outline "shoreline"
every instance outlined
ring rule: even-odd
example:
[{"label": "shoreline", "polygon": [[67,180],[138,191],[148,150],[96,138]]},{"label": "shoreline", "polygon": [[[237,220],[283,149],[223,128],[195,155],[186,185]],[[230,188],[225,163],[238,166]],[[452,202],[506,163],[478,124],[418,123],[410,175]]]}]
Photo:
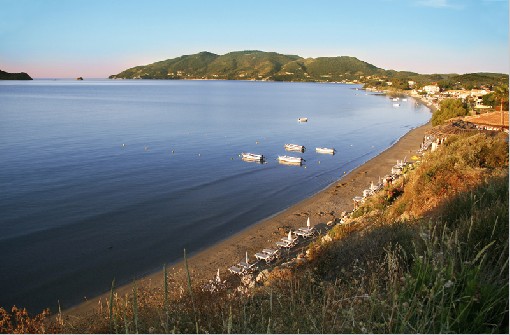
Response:
[{"label": "shoreline", "polygon": [[[250,261],[254,260],[254,254],[264,248],[274,246],[275,242],[284,237],[290,228],[293,230],[306,225],[306,219],[310,215],[311,224],[324,226],[329,221],[340,217],[340,212],[353,210],[353,197],[358,196],[373,182],[377,182],[379,178],[389,173],[396,161],[413,156],[419,148],[425,135],[432,127],[430,121],[423,125],[412,129],[400,138],[392,145],[375,157],[342,176],[326,188],[307,198],[213,245],[188,257],[188,264],[193,282],[199,283],[212,279],[218,270],[223,278],[228,272],[227,268],[243,260],[247,251]],[[99,300],[108,300],[109,291],[79,304],[66,309],[62,312],[67,316],[79,316],[88,314],[97,308]],[[158,287],[163,286],[163,270],[158,271],[137,280],[137,286]],[[184,260],[166,266],[170,276],[184,281]],[[122,295],[131,292],[133,284],[127,284],[116,288],[116,293]]]}]

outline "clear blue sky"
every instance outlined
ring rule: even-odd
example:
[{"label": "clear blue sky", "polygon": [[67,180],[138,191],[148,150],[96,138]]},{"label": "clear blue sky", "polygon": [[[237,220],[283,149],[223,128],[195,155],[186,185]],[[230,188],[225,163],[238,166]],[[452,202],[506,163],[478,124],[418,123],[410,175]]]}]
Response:
[{"label": "clear blue sky", "polygon": [[208,50],[216,54],[251,49],[299,55],[305,57],[332,56],[353,56],[382,68],[429,73],[509,72],[508,0],[236,0],[0,0],[0,69],[10,72],[27,72],[34,77],[106,77],[130,67]]}]

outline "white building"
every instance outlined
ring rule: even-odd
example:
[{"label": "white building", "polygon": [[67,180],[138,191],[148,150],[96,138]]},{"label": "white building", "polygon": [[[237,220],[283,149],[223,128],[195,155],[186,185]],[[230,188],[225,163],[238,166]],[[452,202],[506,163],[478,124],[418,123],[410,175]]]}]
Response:
[{"label": "white building", "polygon": [[424,90],[427,94],[431,95],[439,93],[440,89],[439,86],[435,85],[427,85],[423,87],[423,92]]}]

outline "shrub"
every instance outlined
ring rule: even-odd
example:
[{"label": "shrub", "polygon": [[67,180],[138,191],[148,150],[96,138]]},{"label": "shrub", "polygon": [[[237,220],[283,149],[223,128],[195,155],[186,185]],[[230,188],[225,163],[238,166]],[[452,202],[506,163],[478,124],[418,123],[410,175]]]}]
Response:
[{"label": "shrub", "polygon": [[465,105],[461,99],[445,99],[440,102],[440,108],[434,112],[431,120],[433,126],[436,126],[442,124],[447,120],[456,117],[461,116],[465,116],[469,113]]}]

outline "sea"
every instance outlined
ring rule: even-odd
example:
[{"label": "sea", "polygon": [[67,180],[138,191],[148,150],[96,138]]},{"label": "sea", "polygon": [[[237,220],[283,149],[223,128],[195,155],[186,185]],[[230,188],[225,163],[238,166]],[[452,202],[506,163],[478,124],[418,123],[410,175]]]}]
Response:
[{"label": "sea", "polygon": [[[387,96],[362,90],[360,85],[328,83],[299,83],[244,81],[137,80],[39,80],[30,81],[0,81],[0,306],[8,308],[14,305],[36,312],[48,307],[53,311],[70,307],[109,290],[113,279],[120,285],[162,269],[163,265],[182,261],[184,248],[189,255],[200,251],[324,189],[347,173],[385,150],[410,130],[428,122],[431,116],[429,109],[410,98],[396,106]],[[279,165],[277,157],[284,154],[301,157],[306,161],[300,166]],[[267,158],[264,164],[245,162],[239,157],[242,152],[262,154]],[[305,153],[290,153],[283,150],[286,143],[305,145]],[[315,147],[336,148],[336,155],[317,154]],[[307,117],[309,122],[297,122],[299,117]]]}]

